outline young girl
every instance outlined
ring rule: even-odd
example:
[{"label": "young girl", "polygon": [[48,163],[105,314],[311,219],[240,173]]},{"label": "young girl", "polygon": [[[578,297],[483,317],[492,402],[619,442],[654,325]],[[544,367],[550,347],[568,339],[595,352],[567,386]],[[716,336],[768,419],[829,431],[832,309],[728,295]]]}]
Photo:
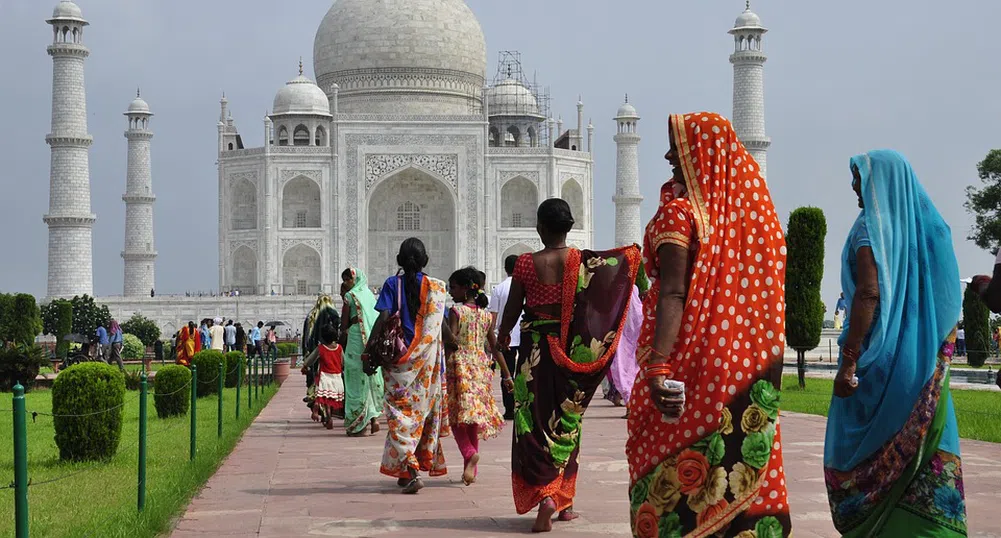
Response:
[{"label": "young girl", "polygon": [[344,403],[345,399],[344,386],[342,378],[343,368],[343,349],[337,342],[339,326],[339,317],[335,314],[331,314],[324,317],[319,328],[320,345],[307,357],[302,368],[304,376],[313,364],[319,360],[319,376],[315,382],[316,388],[313,409],[314,420],[320,417],[326,429],[333,429],[333,417],[344,417]]},{"label": "young girl", "polygon": [[449,291],[456,304],[448,314],[448,326],[457,341],[458,350],[448,352],[446,364],[447,394],[450,426],[464,461],[463,483],[469,485],[475,481],[476,469],[479,460],[478,440],[497,436],[505,421],[492,394],[492,379],[491,360],[485,350],[489,350],[503,375],[503,388],[511,393],[515,387],[502,355],[496,344],[491,313],[487,311],[488,299],[483,289],[485,278],[483,274],[469,266],[452,274],[449,280]]}]

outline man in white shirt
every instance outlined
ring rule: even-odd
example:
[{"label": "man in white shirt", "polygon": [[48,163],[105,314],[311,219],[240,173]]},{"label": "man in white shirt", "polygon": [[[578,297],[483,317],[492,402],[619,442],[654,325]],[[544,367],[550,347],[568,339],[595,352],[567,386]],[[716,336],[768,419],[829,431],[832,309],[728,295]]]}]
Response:
[{"label": "man in white shirt", "polygon": [[[512,277],[518,257],[512,254],[506,258],[504,264],[507,278],[493,289],[488,309],[493,315],[495,333],[499,329],[509,294],[512,281]],[[513,375],[517,375],[518,348],[520,344],[520,331],[521,317],[518,322],[512,330],[509,350],[503,353],[508,369]],[[513,420],[515,409],[514,395],[503,390],[504,420]]]}]

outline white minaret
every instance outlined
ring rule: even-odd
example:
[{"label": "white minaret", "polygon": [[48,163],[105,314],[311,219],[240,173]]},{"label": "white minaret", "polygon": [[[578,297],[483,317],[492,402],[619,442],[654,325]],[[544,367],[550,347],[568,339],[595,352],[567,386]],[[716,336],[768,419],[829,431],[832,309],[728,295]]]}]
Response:
[{"label": "white minaret", "polygon": [[46,49],[53,61],[52,106],[51,133],[45,138],[51,149],[49,211],[43,218],[49,229],[47,291],[48,298],[66,298],[84,294],[93,295],[92,246],[92,228],[96,218],[91,212],[90,193],[89,154],[92,138],[87,132],[87,115],[84,76],[84,63],[89,54],[89,49],[83,45],[83,31],[88,24],[78,6],[69,0],[63,0],[54,9],[52,18],[46,21],[53,28],[53,43]]},{"label": "white minaret", "polygon": [[640,119],[635,108],[628,101],[628,95],[626,95],[625,102],[618,110],[616,118],[617,130],[614,140],[617,146],[616,169],[616,192],[613,198],[616,210],[615,231],[615,246],[622,246],[634,244],[642,245],[642,226],[640,208],[643,198],[640,194],[639,181],[638,145],[641,139],[637,131],[637,124]]},{"label": "white minaret", "polygon": [[152,192],[152,184],[150,158],[151,141],[153,134],[149,128],[149,124],[152,114],[148,105],[141,97],[137,89],[137,97],[129,106],[125,114],[128,119],[128,129],[125,133],[128,144],[126,191],[122,198],[126,205],[125,240],[124,251],[120,254],[124,260],[124,295],[131,297],[145,296],[155,289],[155,261],[157,254],[154,247],[153,220],[153,208],[155,197]]},{"label": "white minaret", "polygon": [[760,18],[750,10],[750,0],[747,0],[745,10],[736,20],[734,27],[728,33],[734,36],[735,49],[730,58],[734,70],[733,81],[733,104],[732,119],[734,128],[738,136],[759,165],[762,177],[766,177],[767,163],[767,151],[771,143],[770,138],[766,135],[763,81],[764,67],[767,57],[763,52],[762,39],[767,30],[761,24]]}]

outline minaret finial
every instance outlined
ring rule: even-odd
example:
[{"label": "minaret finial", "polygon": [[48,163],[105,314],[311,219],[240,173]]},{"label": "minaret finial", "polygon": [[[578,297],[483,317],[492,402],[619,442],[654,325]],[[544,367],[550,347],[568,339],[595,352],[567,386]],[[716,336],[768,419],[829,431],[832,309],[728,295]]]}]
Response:
[{"label": "minaret finial", "polygon": [[303,74],[303,65],[302,58],[300,55],[299,62],[299,75],[302,76]]},{"label": "minaret finial", "polygon": [[627,103],[629,102],[628,100],[628,93],[626,93],[625,96],[625,103],[629,104]]},{"label": "minaret finial", "polygon": [[141,98],[140,87],[137,86],[137,98]]},{"label": "minaret finial", "polygon": [[750,11],[750,0],[746,0],[745,6],[747,11]]}]

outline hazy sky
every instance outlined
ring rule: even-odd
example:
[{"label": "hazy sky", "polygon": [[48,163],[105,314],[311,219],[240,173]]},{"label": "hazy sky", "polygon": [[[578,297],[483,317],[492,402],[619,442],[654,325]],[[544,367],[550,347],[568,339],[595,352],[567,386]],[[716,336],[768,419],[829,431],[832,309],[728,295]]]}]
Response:
[{"label": "hazy sky", "polygon": [[[770,30],[765,39],[767,132],[773,141],[768,160],[769,183],[784,222],[792,208],[812,204],[826,211],[829,227],[823,299],[830,305],[839,292],[840,251],[857,212],[847,162],[854,153],[889,146],[906,154],[953,231],[963,275],[990,272],[992,256],[965,240],[972,221],[963,208],[965,186],[977,182],[975,165],[992,148],[1001,147],[1001,75],[997,58],[996,20],[1001,19],[1001,3],[980,0],[794,1],[756,0],[752,6]],[[153,189],[156,196],[157,291],[163,294],[218,286],[216,130],[219,97],[224,90],[248,148],[263,145],[262,119],[278,89],[295,75],[300,55],[311,78],[313,34],[332,0],[263,1],[259,0],[78,0],[90,24],[84,38],[92,53],[86,65],[93,212],[99,217],[94,229],[95,292],[99,295],[121,294],[126,150],[124,111],[140,86],[153,111]],[[667,144],[666,118],[669,113],[708,110],[731,115],[732,39],[726,33],[745,6],[742,0],[671,2],[647,0],[467,0],[485,31],[488,48],[488,78],[493,79],[498,50],[520,50],[526,71],[551,87],[554,112],[572,124],[579,93],[596,127],[595,223],[598,248],[612,246],[614,219],[614,114],[627,91],[640,116],[643,217],[653,215],[659,186],[669,172],[663,157]],[[50,127],[51,61],[45,51],[52,34],[45,22],[56,0],[0,0],[1,101],[6,107],[0,137],[0,187],[4,193],[0,224],[8,239],[0,269],[0,290],[45,294],[47,230],[41,219],[48,206],[49,149],[43,140]]]}]

